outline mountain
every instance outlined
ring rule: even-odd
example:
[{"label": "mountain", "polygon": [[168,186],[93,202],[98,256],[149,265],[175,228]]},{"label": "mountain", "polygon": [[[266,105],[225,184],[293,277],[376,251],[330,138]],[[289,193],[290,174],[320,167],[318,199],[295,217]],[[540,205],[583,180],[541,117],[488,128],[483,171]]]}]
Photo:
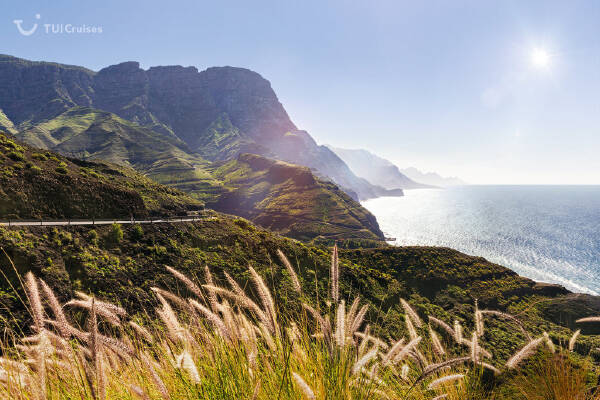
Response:
[{"label": "mountain", "polygon": [[203,209],[203,203],[175,189],[160,185],[129,168],[101,163],[86,162],[61,156],[57,154],[36,149],[19,143],[0,132],[0,219],[77,218],[120,218],[174,215],[184,215],[187,211]]},{"label": "mountain", "polygon": [[326,146],[339,156],[350,168],[356,175],[365,179],[371,183],[389,189],[409,189],[428,188],[432,187],[431,185],[423,184],[411,179],[404,174],[391,162],[363,149],[344,149],[331,146]]},{"label": "mountain", "polygon": [[[81,67],[45,62],[34,62],[0,54],[0,108],[18,129],[34,129],[38,125],[54,119],[76,107],[106,111],[159,134],[163,140],[170,136],[184,143],[191,152],[209,161],[220,161],[230,159],[241,153],[253,153],[309,167],[318,175],[332,180],[357,199],[365,199],[382,195],[402,195],[401,190],[389,191],[356,176],[341,159],[325,146],[319,146],[308,133],[296,127],[279,101],[269,82],[255,72],[243,68],[215,67],[200,72],[194,67],[169,66],[141,69],[138,62],[127,62],[107,67],[97,72]],[[38,140],[30,134],[31,141]]]},{"label": "mountain", "polygon": [[412,179],[430,185],[441,187],[446,187],[467,185],[468,184],[459,178],[455,177],[444,177],[434,172],[429,172],[425,173],[413,167],[410,167],[405,169],[401,169],[400,171],[407,176]]}]

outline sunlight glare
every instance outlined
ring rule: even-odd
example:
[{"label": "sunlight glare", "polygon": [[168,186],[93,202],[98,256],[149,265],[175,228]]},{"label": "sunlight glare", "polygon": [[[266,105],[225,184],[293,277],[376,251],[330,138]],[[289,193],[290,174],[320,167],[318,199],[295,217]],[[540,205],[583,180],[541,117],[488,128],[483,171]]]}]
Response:
[{"label": "sunlight glare", "polygon": [[542,69],[548,68],[550,63],[550,57],[549,53],[545,50],[540,48],[537,48],[532,51],[531,56],[531,60],[532,64],[535,68]]}]

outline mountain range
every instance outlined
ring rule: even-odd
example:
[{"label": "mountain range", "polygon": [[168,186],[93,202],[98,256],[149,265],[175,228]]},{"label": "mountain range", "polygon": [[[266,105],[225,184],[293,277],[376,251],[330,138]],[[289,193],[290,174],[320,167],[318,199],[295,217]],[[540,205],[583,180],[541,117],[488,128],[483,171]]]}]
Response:
[{"label": "mountain range", "polygon": [[389,189],[401,188],[402,189],[413,189],[457,186],[466,185],[467,183],[456,177],[444,177],[434,172],[424,173],[413,167],[401,169],[388,160],[380,157],[364,149],[345,149],[327,145],[335,153],[345,162],[356,175],[366,179],[373,184]]},{"label": "mountain range", "polygon": [[391,162],[372,153],[363,149],[346,149],[334,147],[329,145],[327,146],[344,161],[356,175],[361,177],[376,185],[382,186],[387,189],[408,189],[431,188],[432,186],[418,182],[410,178],[401,172],[398,167]]},{"label": "mountain range", "polygon": [[[402,195],[401,191],[391,192],[356,176],[341,159],[325,146],[319,146],[307,132],[296,127],[279,101],[269,82],[255,72],[243,68],[213,67],[199,72],[195,67],[165,66],[141,69],[138,62],[126,62],[108,67],[96,72],[82,67],[44,62],[34,62],[0,54],[0,104],[4,117],[0,116],[0,122],[10,130],[26,131],[21,137],[35,145],[43,144],[60,152],[64,146],[68,152],[91,153],[86,145],[112,145],[105,142],[92,141],[89,137],[75,138],[54,124],[61,132],[53,132],[50,139],[39,125],[57,118],[65,119],[64,113],[77,107],[108,112],[156,134],[162,142],[154,147],[160,147],[168,139],[185,153],[211,161],[227,160],[241,153],[253,153],[309,167],[319,176],[333,181],[358,200],[384,195]],[[87,124],[90,119],[70,113],[67,117],[76,117],[69,129]],[[120,139],[116,145],[121,151],[126,145]],[[63,146],[64,138],[71,143]]]},{"label": "mountain range", "polygon": [[442,176],[435,172],[423,172],[413,167],[408,168],[400,169],[400,172],[412,179],[422,183],[434,186],[443,187],[447,187],[467,185],[468,183],[457,177],[446,177]]},{"label": "mountain range", "polygon": [[373,215],[359,204],[358,200],[384,195],[402,196],[402,189],[388,190],[355,175],[341,159],[325,146],[319,146],[307,132],[297,129],[278,100],[269,83],[258,74],[245,69],[229,67],[211,68],[201,72],[193,67],[154,67],[143,71],[136,62],[127,62],[95,72],[82,67],[44,62],[33,62],[9,56],[0,56],[0,130],[20,141],[41,149],[54,151],[74,159],[97,160],[132,168],[157,182],[188,192],[196,199],[214,209],[246,217],[273,230],[298,238],[358,239],[381,240],[383,236]]}]

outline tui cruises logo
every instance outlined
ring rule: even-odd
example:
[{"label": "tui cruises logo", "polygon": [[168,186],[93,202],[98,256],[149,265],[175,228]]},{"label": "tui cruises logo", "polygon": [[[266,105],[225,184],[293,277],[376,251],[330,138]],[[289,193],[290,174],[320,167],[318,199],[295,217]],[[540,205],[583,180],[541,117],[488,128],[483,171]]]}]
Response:
[{"label": "tui cruises logo", "polygon": [[[22,23],[23,25],[23,20],[19,19],[13,21],[20,33],[24,36],[29,36],[35,33],[38,27],[37,21],[31,29],[27,30],[23,28]],[[35,15],[36,20],[40,20],[41,19],[41,15],[36,13],[36,17]]]},{"label": "tui cruises logo", "polygon": [[[76,24],[66,23],[68,24],[45,23],[40,31],[46,34],[100,34],[104,32],[102,26],[95,26],[83,24]],[[30,29],[25,29],[23,25],[24,21],[21,19],[12,20],[16,26],[20,34],[24,36],[31,36],[38,30],[39,24],[37,22],[41,20],[41,16],[39,13],[35,15],[35,22]]]}]

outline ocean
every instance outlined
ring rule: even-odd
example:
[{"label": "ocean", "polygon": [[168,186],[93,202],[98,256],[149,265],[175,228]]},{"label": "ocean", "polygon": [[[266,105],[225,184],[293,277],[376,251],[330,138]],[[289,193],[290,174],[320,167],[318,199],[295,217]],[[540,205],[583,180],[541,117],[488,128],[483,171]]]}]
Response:
[{"label": "ocean", "polygon": [[467,254],[480,256],[511,269],[523,276],[542,282],[558,283],[573,291],[600,295],[600,186],[477,186],[473,185],[443,189],[406,190],[404,197],[384,197],[366,201],[362,204],[377,217],[382,230],[386,235],[396,239],[392,243],[398,245],[427,245],[451,247]]}]

